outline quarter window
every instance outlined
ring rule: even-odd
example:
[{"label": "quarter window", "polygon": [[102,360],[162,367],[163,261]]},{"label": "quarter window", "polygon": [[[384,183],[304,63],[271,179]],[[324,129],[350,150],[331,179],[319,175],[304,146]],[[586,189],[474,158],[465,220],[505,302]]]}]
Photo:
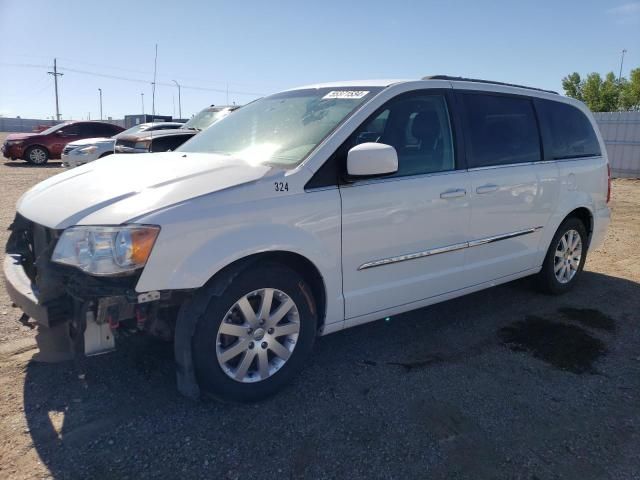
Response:
[{"label": "quarter window", "polygon": [[545,156],[546,160],[556,160],[601,155],[599,144],[593,128],[586,116],[578,109],[570,105],[558,102],[538,99],[534,102],[540,120]]},{"label": "quarter window", "polygon": [[467,127],[466,131],[467,161],[469,168],[540,161],[541,157],[539,135],[535,115],[531,101],[527,98],[473,93],[462,95]]},{"label": "quarter window", "polygon": [[417,175],[451,170],[455,168],[452,136],[447,105],[443,95],[411,94],[391,100],[376,114],[362,125],[353,135],[349,148],[361,143],[368,142],[383,143],[394,147],[398,156],[398,171],[390,177]]}]

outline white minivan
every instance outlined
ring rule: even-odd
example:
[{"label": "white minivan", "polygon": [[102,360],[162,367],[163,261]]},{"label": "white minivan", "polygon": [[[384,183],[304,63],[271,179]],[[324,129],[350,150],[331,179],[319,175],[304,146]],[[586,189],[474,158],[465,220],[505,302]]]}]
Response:
[{"label": "white minivan", "polygon": [[301,369],[316,337],[535,274],[540,288],[555,295],[569,290],[579,279],[588,250],[602,243],[609,220],[610,183],[606,151],[592,115],[583,104],[548,91],[480,80],[438,76],[415,81],[361,81],[315,85],[289,90],[254,101],[198,135],[174,152],[136,155],[115,155],[52,177],[30,189],[19,201],[4,265],[7,288],[14,303],[39,324],[43,347],[63,345],[75,354],[95,354],[113,349],[121,329],[160,333],[174,341],[179,390],[189,396],[203,395],[242,401],[260,399],[280,389]]}]

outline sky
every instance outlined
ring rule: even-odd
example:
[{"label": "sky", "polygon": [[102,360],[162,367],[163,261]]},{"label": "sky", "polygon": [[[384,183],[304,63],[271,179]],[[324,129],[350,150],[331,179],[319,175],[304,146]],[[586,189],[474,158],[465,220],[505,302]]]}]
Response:
[{"label": "sky", "polygon": [[619,72],[622,48],[627,50],[622,75],[640,66],[640,1],[610,0],[465,1],[393,0],[307,1],[133,0],[0,0],[0,116],[48,119],[56,114],[52,70],[54,56],[63,75],[59,78],[60,112],[63,119],[100,118],[99,87],[103,92],[103,118],[142,113],[142,92],[145,113],[151,113],[155,45],[158,45],[155,114],[179,116],[178,89],[172,80],[181,84],[182,117],[188,118],[210,104],[245,103],[264,95],[297,86],[328,81],[388,78],[418,79],[426,75],[445,74],[490,79],[561,91],[561,78],[569,73]]}]

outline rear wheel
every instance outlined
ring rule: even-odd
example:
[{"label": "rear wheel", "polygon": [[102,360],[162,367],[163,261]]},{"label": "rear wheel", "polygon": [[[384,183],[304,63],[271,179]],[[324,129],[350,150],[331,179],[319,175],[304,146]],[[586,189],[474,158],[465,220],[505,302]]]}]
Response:
[{"label": "rear wheel", "polygon": [[552,294],[561,294],[571,289],[581,274],[586,258],[588,242],[588,235],[582,220],[571,216],[563,222],[554,236],[544,261],[543,266],[537,277],[538,285],[542,291]]},{"label": "rear wheel", "polygon": [[36,165],[42,165],[48,162],[49,154],[47,150],[43,147],[37,146],[33,146],[28,149],[25,153],[25,158],[27,162]]},{"label": "rear wheel", "polygon": [[273,394],[285,386],[301,369],[312,348],[316,331],[316,308],[307,283],[294,271],[281,265],[271,264],[246,270],[238,275],[219,296],[212,296],[204,315],[198,322],[194,337],[193,350],[197,376],[202,391],[209,396],[236,401],[255,401]]}]

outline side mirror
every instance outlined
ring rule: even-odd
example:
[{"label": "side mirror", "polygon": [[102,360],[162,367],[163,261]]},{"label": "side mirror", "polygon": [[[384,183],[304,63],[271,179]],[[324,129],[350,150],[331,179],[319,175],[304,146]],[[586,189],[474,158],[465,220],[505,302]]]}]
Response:
[{"label": "side mirror", "polygon": [[352,148],[348,151],[347,162],[347,173],[351,176],[376,176],[396,173],[398,169],[398,162],[397,153],[394,147],[380,143],[362,143]]}]

